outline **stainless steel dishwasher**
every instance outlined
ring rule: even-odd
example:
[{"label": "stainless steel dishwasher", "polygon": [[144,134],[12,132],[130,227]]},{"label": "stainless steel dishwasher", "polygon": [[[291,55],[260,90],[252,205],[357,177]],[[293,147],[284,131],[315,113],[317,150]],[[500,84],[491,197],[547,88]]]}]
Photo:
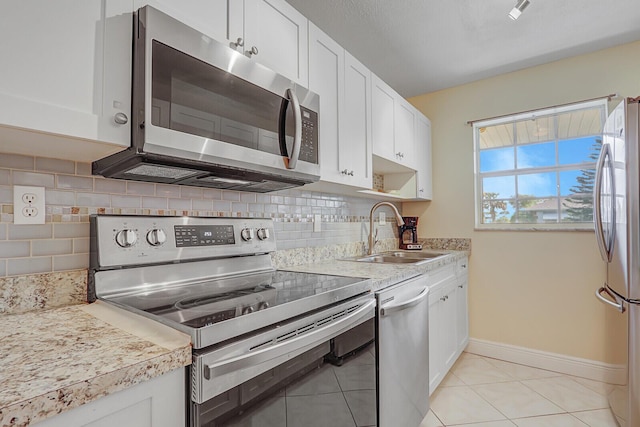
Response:
[{"label": "stainless steel dishwasher", "polygon": [[429,383],[428,296],[429,292],[427,275],[422,275],[397,284],[376,293],[377,302],[376,331],[377,375],[378,425],[382,427],[395,426],[418,427],[429,410]]}]

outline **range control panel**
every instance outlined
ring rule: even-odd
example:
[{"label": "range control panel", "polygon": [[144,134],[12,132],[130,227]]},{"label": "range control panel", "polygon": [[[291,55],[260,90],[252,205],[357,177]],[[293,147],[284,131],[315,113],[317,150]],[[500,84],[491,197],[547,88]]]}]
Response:
[{"label": "range control panel", "polygon": [[99,268],[104,268],[148,264],[206,258],[217,258],[265,253],[271,252],[276,250],[272,219],[244,218],[160,217],[138,216],[93,215],[90,219],[92,246],[92,263],[97,263]]}]

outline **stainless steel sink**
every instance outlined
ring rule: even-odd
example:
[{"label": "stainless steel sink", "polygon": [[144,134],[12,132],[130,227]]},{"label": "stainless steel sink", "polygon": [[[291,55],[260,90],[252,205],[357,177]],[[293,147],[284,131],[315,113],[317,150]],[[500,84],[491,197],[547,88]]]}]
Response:
[{"label": "stainless steel sink", "polygon": [[343,259],[353,261],[371,263],[384,263],[407,264],[413,264],[424,263],[439,257],[447,255],[447,253],[437,252],[420,252],[398,251],[392,251],[383,253],[360,257],[355,257]]}]

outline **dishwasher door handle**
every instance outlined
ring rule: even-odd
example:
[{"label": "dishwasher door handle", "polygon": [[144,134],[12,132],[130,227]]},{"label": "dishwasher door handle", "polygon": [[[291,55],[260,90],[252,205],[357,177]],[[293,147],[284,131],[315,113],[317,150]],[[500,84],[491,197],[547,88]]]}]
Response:
[{"label": "dishwasher door handle", "polygon": [[401,311],[414,306],[418,304],[427,298],[429,294],[429,287],[424,287],[422,291],[415,297],[401,303],[397,304],[388,304],[380,308],[380,314],[383,316],[389,315],[399,311]]}]

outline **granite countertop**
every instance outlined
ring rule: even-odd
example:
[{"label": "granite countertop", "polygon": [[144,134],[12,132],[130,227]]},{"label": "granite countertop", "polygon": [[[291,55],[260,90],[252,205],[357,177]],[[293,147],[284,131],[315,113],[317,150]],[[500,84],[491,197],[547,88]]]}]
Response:
[{"label": "granite countertop", "polygon": [[[341,259],[317,263],[313,263],[280,268],[285,270],[312,273],[346,276],[353,277],[370,278],[373,282],[373,291],[377,291],[406,279],[427,273],[442,266],[455,263],[460,259],[469,255],[468,251],[438,250],[439,253],[446,252],[446,256],[435,258],[427,262],[420,265],[410,264],[392,264],[359,262]],[[422,252],[435,252],[430,249],[426,249]]]},{"label": "granite countertop", "polygon": [[0,426],[26,426],[181,367],[191,364],[191,348],[189,336],[164,325],[98,301],[92,304],[78,305],[26,313],[2,316],[2,327],[0,331],[0,359],[2,363],[0,374]]}]

